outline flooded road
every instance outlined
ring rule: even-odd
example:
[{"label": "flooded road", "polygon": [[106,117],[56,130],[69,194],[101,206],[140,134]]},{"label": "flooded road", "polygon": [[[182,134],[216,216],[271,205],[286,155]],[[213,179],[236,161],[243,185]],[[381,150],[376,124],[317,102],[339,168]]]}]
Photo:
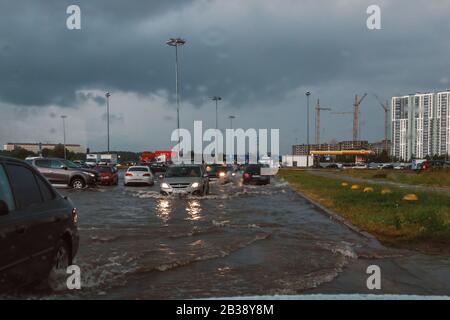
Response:
[{"label": "flooded road", "polygon": [[[124,187],[121,180],[119,186],[78,191],[70,190],[59,190],[71,198],[79,210],[80,248],[75,264],[80,266],[82,274],[82,289],[77,291],[55,292],[50,298],[75,298],[150,299],[195,298],[247,295],[292,294],[311,292],[347,292],[363,292],[366,286],[365,267],[374,262],[369,259],[405,259],[404,254],[383,247],[332,220],[290,189],[287,183],[273,179],[269,186],[243,186],[238,183],[223,185],[211,183],[211,194],[204,197],[170,198],[160,195],[158,182],[152,187]],[[346,280],[337,286],[332,285],[341,273]],[[412,293],[421,294],[419,286],[412,286]],[[394,278],[399,271],[391,267],[390,272]],[[443,264],[450,267],[450,259]]]}]

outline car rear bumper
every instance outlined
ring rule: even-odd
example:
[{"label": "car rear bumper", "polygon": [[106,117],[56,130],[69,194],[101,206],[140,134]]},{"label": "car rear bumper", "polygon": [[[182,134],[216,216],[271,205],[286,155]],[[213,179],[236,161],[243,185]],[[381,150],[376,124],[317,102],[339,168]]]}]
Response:
[{"label": "car rear bumper", "polygon": [[124,184],[145,184],[152,185],[154,182],[152,177],[125,177],[124,180]]}]

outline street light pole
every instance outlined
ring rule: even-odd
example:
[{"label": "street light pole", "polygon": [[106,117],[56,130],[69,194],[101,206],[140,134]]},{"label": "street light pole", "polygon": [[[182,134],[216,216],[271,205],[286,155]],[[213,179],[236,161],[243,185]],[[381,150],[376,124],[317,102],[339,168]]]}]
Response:
[{"label": "street light pole", "polygon": [[106,92],[105,97],[106,97],[107,107],[107,149],[108,155],[110,152],[110,127],[109,120],[110,122],[109,109],[109,97],[112,95],[108,92]]},{"label": "street light pole", "polygon": [[217,140],[218,122],[218,101],[222,100],[222,98],[218,96],[214,96],[210,98],[214,101],[215,101],[216,113],[216,125],[215,123],[216,131],[216,136],[215,143],[216,147],[215,149],[216,159],[219,156],[217,148],[218,147]]},{"label": "street light pole", "polygon": [[67,159],[66,146],[66,136],[65,119],[68,117],[65,115],[61,115],[62,120],[63,124],[63,137],[64,153],[64,159]]},{"label": "street light pole", "polygon": [[230,122],[230,128],[233,129],[233,119],[235,119],[235,116],[231,115],[229,116]]},{"label": "street light pole", "polygon": [[310,132],[309,125],[309,120],[310,116],[309,115],[309,98],[311,94],[309,91],[305,93],[305,94],[307,98],[307,170],[309,167],[309,163],[310,149],[309,130]]},{"label": "street light pole", "polygon": [[[177,126],[178,142],[178,146],[179,148],[180,140],[180,109],[179,88],[179,72],[178,51],[178,46],[183,46],[186,42],[186,41],[180,38],[170,38],[166,43],[167,45],[175,47],[175,80],[176,84],[175,88],[176,92],[177,114]],[[177,156],[179,159],[179,150],[178,149]]]}]

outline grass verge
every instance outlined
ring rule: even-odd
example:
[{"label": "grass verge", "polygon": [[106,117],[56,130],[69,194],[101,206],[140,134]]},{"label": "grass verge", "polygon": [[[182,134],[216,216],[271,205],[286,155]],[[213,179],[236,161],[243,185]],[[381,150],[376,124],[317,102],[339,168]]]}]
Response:
[{"label": "grass verge", "polygon": [[[376,184],[359,184],[359,189],[351,190],[353,183],[340,179],[317,176],[302,170],[283,169],[279,171],[278,176],[288,182],[294,190],[298,190],[340,215],[359,228],[376,236],[382,243],[395,246],[412,248],[429,251],[450,251],[450,196],[429,192],[415,192],[405,189],[394,188]],[[410,201],[402,200],[404,196],[412,193],[417,195],[419,201]],[[365,187],[373,188],[373,192],[363,192]],[[382,194],[382,190],[389,189],[390,193]],[[347,186],[341,185],[346,182]]]},{"label": "grass verge", "polygon": [[332,172],[339,174],[358,178],[385,181],[389,181],[406,184],[421,185],[441,187],[446,187],[450,188],[450,169],[432,169],[421,172],[417,172],[409,170],[381,170],[348,169],[344,170],[337,170]]}]

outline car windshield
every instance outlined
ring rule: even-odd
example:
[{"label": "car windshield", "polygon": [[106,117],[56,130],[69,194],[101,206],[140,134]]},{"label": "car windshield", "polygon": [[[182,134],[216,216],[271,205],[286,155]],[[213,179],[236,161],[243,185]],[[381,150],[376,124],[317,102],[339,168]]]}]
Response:
[{"label": "car windshield", "polygon": [[165,175],[166,178],[177,177],[199,177],[201,176],[201,172],[200,167],[192,166],[188,166],[184,167],[180,166],[181,167],[175,166],[177,167],[169,167]]}]

